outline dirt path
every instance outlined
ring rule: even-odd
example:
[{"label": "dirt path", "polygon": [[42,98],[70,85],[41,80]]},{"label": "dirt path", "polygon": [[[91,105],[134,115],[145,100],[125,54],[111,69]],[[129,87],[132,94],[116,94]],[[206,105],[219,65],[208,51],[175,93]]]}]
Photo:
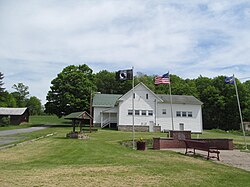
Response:
[{"label": "dirt path", "polygon": [[[224,164],[239,168],[249,171],[250,171],[250,153],[248,152],[243,152],[239,150],[220,150],[220,161],[215,160],[217,159],[212,159],[216,162],[220,163],[224,163]],[[182,153],[184,154],[185,153],[185,149],[167,149],[165,150],[169,150]],[[206,157],[206,152],[202,151],[196,150],[196,154],[197,153],[205,157]]]}]

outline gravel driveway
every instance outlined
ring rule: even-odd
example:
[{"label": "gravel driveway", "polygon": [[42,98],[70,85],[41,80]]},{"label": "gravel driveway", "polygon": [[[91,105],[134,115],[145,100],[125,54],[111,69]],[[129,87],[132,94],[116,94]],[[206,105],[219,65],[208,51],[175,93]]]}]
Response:
[{"label": "gravel driveway", "polygon": [[[219,150],[220,152],[220,161],[215,160],[217,159],[211,159],[214,161],[218,163],[224,163],[224,164],[239,168],[249,171],[250,171],[250,152],[243,152],[239,150],[235,149],[236,150]],[[169,150],[182,153],[184,154],[185,153],[185,149],[167,149],[165,150]],[[202,151],[196,150],[196,154],[197,153],[201,155],[204,155],[204,159],[206,156],[206,152]]]},{"label": "gravel driveway", "polygon": [[23,139],[25,139],[25,137],[21,137],[9,136],[12,135],[23,133],[25,133],[41,130],[48,128],[49,127],[32,127],[28,128],[18,129],[10,130],[6,130],[0,131],[0,145],[2,145],[10,143]]},{"label": "gravel driveway", "polygon": [[220,162],[225,163],[225,164],[233,166],[239,168],[249,171],[250,171],[250,152],[244,152],[234,149],[236,150],[220,150],[220,155],[221,161],[217,161]]}]

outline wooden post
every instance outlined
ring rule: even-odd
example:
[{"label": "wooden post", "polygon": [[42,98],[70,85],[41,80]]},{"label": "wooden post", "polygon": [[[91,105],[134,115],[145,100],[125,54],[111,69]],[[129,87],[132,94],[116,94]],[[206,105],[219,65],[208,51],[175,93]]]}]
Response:
[{"label": "wooden post", "polygon": [[75,120],[72,120],[73,126],[73,132],[75,132]]},{"label": "wooden post", "polygon": [[92,127],[93,123],[92,112],[93,114],[92,109],[92,90],[91,88],[90,99],[90,134],[92,131]]},{"label": "wooden post", "polygon": [[82,133],[82,119],[80,122],[80,133]]}]

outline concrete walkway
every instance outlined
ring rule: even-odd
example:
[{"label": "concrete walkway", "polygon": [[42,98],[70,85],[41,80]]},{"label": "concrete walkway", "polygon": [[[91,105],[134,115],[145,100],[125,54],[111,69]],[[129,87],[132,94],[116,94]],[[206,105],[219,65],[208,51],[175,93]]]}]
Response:
[{"label": "concrete walkway", "polygon": [[[29,127],[31,128],[16,129],[10,130],[6,130],[0,131],[0,145],[8,144],[10,143],[24,139],[26,138],[24,137],[16,137],[15,135],[17,134],[23,133],[27,133],[35,131],[42,130],[47,128],[49,127]],[[11,136],[9,135],[13,135],[15,136]]]},{"label": "concrete walkway", "polygon": [[[215,160],[217,159],[211,159],[214,161],[221,164],[221,163],[235,167],[243,169],[247,171],[250,171],[250,152],[244,152],[234,149],[236,150],[219,150],[220,152],[220,161]],[[167,149],[165,150],[169,150],[182,153],[184,154],[185,153],[185,149]],[[207,155],[206,152],[202,151],[196,150],[196,154],[197,153],[201,155],[204,156],[205,159]]]}]

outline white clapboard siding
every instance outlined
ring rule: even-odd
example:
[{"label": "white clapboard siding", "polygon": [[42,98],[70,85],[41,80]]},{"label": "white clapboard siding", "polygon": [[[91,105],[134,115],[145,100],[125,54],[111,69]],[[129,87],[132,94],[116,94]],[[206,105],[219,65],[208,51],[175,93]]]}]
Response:
[{"label": "white clapboard siding", "polygon": [[[134,125],[150,126],[152,129],[152,125],[161,126],[161,130],[164,131],[172,130],[171,110],[171,106],[168,99],[166,99],[170,97],[166,95],[157,95],[154,93],[142,83],[140,83],[134,87],[135,96],[134,103],[134,109],[140,111],[140,115],[135,115],[134,120]],[[174,95],[176,102],[172,106],[173,110],[174,130],[191,130],[192,132],[201,133],[203,129],[202,126],[202,108],[201,110],[202,103],[194,97],[190,96],[178,96]],[[132,115],[128,115],[128,110],[132,110],[132,90],[131,90],[123,95],[121,95],[118,99],[117,95],[117,100],[113,106],[103,107],[105,106],[94,106],[94,123],[101,123],[102,120],[110,119],[110,122],[115,123],[120,126],[125,125],[132,125]],[[176,114],[177,111],[184,112],[192,112],[192,117],[177,117]],[[146,110],[147,116],[142,115],[142,110]],[[153,111],[153,115],[147,115],[149,110]],[[163,109],[166,110],[166,114],[163,114]],[[99,95],[99,100],[101,95]]]}]

